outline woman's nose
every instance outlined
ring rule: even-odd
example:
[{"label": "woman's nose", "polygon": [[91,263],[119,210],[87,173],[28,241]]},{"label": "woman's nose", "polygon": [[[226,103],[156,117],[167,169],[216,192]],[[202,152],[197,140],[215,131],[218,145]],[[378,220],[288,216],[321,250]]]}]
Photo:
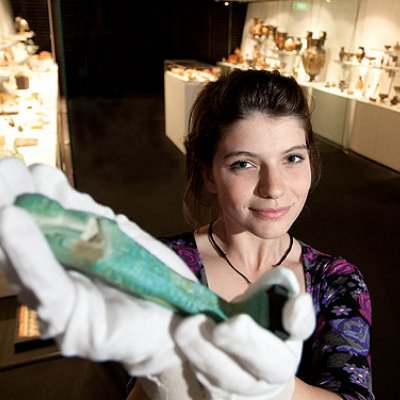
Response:
[{"label": "woman's nose", "polygon": [[258,195],[264,198],[268,198],[275,199],[280,198],[284,194],[285,188],[285,183],[282,175],[278,169],[269,168],[262,171],[261,169],[259,182],[257,190],[258,191]]}]

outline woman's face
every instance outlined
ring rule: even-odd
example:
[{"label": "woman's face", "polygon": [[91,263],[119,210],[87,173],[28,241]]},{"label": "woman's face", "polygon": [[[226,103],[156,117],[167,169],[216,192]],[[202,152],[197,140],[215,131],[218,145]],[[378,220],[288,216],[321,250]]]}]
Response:
[{"label": "woman's face", "polygon": [[269,118],[256,113],[244,119],[238,120],[226,129],[218,145],[211,169],[203,172],[206,188],[217,196],[225,226],[232,234],[248,231],[262,238],[274,238],[285,234],[301,212],[307,198],[311,182],[311,171],[305,131],[300,122],[291,117]]}]

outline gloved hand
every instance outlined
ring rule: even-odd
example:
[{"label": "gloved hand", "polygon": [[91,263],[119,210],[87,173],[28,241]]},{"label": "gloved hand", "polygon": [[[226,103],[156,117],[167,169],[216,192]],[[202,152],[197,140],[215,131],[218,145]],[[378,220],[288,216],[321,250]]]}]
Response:
[{"label": "gloved hand", "polygon": [[291,400],[294,392],[294,378],[300,361],[303,341],[313,332],[315,325],[315,316],[311,296],[300,292],[298,282],[292,271],[284,267],[279,267],[260,278],[241,298],[250,296],[255,291],[266,289],[275,282],[289,289],[289,299],[283,309],[283,325],[290,337],[284,342],[269,331],[262,328],[246,315],[239,315],[223,323],[217,324],[203,315],[199,315],[185,319],[175,331],[175,339],[188,360],[197,378],[208,392],[212,400]]},{"label": "gloved hand", "polygon": [[12,206],[15,197],[21,193],[34,192],[43,194],[60,202],[64,207],[92,212],[116,220],[120,228],[128,235],[177,272],[192,280],[197,280],[184,263],[175,253],[143,231],[136,225],[123,216],[116,216],[111,209],[98,204],[89,196],[78,192],[71,187],[61,171],[44,165],[37,165],[27,168],[20,160],[10,158],[0,160],[0,246],[0,265],[4,268],[10,282],[23,301],[37,310],[43,337],[54,337],[59,346],[61,353],[67,356],[78,356],[98,361],[113,360],[121,362],[131,375],[154,375],[169,367],[180,365],[181,358],[172,337],[172,333],[181,319],[170,311],[158,305],[130,296],[76,272],[64,270],[54,257],[44,237],[29,215],[22,209]]}]

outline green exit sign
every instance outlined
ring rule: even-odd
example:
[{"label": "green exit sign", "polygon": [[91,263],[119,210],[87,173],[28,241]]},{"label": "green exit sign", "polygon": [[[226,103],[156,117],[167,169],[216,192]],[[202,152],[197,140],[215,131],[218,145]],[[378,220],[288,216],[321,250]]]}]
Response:
[{"label": "green exit sign", "polygon": [[309,3],[307,2],[297,1],[293,1],[292,5],[292,9],[295,11],[307,11],[309,7]]}]

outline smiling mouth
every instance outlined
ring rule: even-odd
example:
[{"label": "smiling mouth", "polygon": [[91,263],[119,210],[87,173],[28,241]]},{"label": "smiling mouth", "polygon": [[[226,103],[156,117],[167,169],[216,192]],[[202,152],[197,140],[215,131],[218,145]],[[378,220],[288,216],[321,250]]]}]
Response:
[{"label": "smiling mouth", "polygon": [[289,213],[290,207],[280,207],[282,208],[278,208],[270,209],[272,208],[266,209],[251,209],[251,211],[261,218],[270,219],[278,219],[283,217]]}]

